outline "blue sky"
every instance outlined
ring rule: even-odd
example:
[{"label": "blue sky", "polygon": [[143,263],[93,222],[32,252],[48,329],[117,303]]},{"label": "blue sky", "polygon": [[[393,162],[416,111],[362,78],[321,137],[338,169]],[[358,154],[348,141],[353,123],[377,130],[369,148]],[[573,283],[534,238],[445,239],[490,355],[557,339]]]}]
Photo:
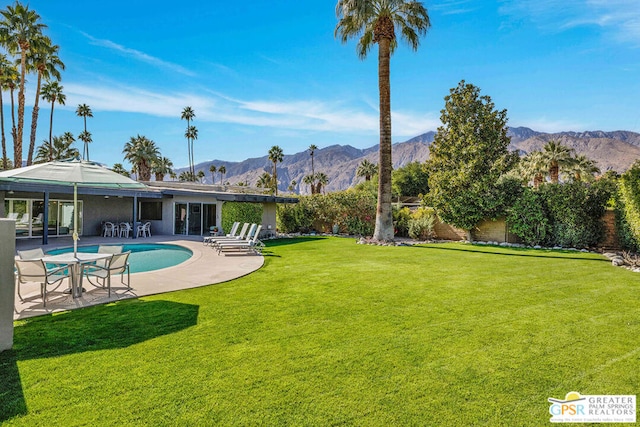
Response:
[{"label": "blue sky", "polygon": [[[270,147],[277,144],[289,155],[315,144],[321,147],[345,143],[362,149],[378,143],[377,46],[363,62],[356,55],[354,41],[344,45],[333,36],[336,21],[335,2],[312,0],[299,2],[278,0],[234,2],[196,1],[181,3],[164,1],[54,2],[47,0],[31,0],[28,5],[40,15],[66,66],[61,83],[67,96],[66,106],[56,106],[53,135],[82,132],[82,119],[74,115],[77,104],[86,103],[93,109],[94,118],[88,119],[88,130],[92,133],[91,158],[110,165],[123,161],[122,148],[132,135],[142,134],[156,142],[162,153],[180,167],[187,165],[185,122],[180,120],[181,110],[189,104],[195,111],[199,138],[195,143],[195,161],[218,160],[236,161],[266,155]],[[638,0],[508,0],[490,1],[443,0],[425,2],[433,25],[416,53],[401,44],[391,62],[393,141],[397,143],[438,127],[445,95],[463,79],[481,88],[482,94],[491,96],[498,109],[507,108],[510,126],[526,126],[539,131],[628,130],[640,132],[640,6]],[[48,137],[49,106],[41,104],[37,143]],[[35,79],[32,75],[27,90],[26,134],[28,138]]]}]

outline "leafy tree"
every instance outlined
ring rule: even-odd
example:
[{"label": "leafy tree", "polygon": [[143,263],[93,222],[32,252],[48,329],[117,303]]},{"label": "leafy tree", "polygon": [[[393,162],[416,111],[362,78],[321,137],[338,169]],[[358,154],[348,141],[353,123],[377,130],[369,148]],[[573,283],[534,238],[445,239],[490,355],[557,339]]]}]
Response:
[{"label": "leafy tree", "polygon": [[380,241],[393,241],[394,233],[391,202],[392,192],[391,184],[392,162],[390,72],[390,58],[398,44],[396,35],[397,31],[403,40],[415,51],[419,45],[419,36],[424,35],[430,26],[430,19],[423,3],[413,0],[338,0],[336,11],[338,19],[335,34],[344,43],[353,38],[358,38],[357,53],[360,58],[364,59],[374,44],[378,43],[378,66],[380,129],[378,195],[374,239]]},{"label": "leafy tree", "polygon": [[[18,101],[18,125],[15,133],[14,146],[14,165],[19,168],[22,164],[22,160],[25,96],[25,88],[27,65],[27,56],[32,46],[32,42],[40,37],[43,29],[47,27],[40,22],[40,16],[34,11],[16,1],[13,6],[9,5],[6,10],[0,11],[2,18],[0,22],[0,41],[10,54],[20,54],[20,71]],[[49,142],[51,145],[51,137]]]},{"label": "leafy tree", "polygon": [[89,160],[89,151],[88,144],[92,142],[91,135],[87,130],[86,121],[87,117],[94,117],[91,108],[86,104],[79,104],[76,110],[76,116],[83,117],[84,127],[84,131],[79,135],[79,139],[84,142],[83,153],[83,159]]},{"label": "leafy tree", "polygon": [[356,177],[364,177],[366,181],[370,181],[373,176],[378,174],[378,165],[375,164],[366,159],[364,159],[358,166],[356,170]]},{"label": "leafy tree", "polygon": [[392,186],[394,194],[398,196],[409,196],[416,197],[422,195],[426,195],[429,191],[428,180],[429,176],[426,163],[416,162],[409,163],[403,167],[394,170],[392,176]]},{"label": "leafy tree", "polygon": [[273,187],[275,191],[275,195],[277,196],[278,187],[277,170],[277,163],[282,162],[284,157],[282,149],[278,146],[273,146],[269,151],[268,156],[269,160],[273,163]]},{"label": "leafy tree", "polygon": [[138,135],[135,137],[131,137],[130,139],[125,145],[123,152],[125,156],[125,160],[129,161],[134,167],[138,174],[138,179],[141,181],[149,181],[151,177],[151,164],[160,156],[160,152],[154,141],[150,140],[144,136]]},{"label": "leafy tree", "polygon": [[215,174],[217,170],[217,167],[215,165],[211,165],[209,168],[209,172],[211,173],[212,180],[212,184],[215,184]]},{"label": "leafy tree", "polygon": [[65,66],[58,56],[59,46],[53,45],[50,38],[42,35],[32,41],[29,55],[27,57],[27,71],[36,71],[37,77],[37,81],[34,105],[32,111],[31,133],[27,159],[27,165],[32,164],[33,155],[35,146],[36,133],[39,110],[39,101],[41,89],[41,82],[43,77],[47,81],[54,79],[58,81],[62,78],[58,69],[64,70]]},{"label": "leafy tree", "polygon": [[500,212],[505,202],[497,190],[498,179],[510,169],[517,159],[517,154],[506,151],[510,141],[507,135],[507,110],[496,111],[490,96],[480,96],[480,89],[471,84],[466,84],[464,80],[445,97],[445,107],[441,112],[441,120],[443,125],[438,128],[434,141],[430,146],[429,175],[428,183],[430,189],[429,200],[442,220],[466,231],[471,241],[471,231],[477,223],[486,218],[495,218]]},{"label": "leafy tree", "polygon": [[[61,105],[65,105],[66,97],[63,92],[63,86],[59,85],[57,81],[53,81],[45,84],[42,88],[42,98],[47,101],[51,102],[50,125],[49,138],[50,144],[50,148],[52,148],[51,142],[52,138],[52,131],[54,108],[56,101]],[[52,152],[49,160],[53,160],[53,152]]]}]

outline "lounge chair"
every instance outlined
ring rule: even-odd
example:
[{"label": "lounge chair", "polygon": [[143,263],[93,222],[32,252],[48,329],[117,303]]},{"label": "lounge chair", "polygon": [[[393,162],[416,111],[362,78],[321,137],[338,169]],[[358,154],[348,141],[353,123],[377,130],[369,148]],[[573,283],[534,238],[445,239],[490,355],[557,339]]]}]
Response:
[{"label": "lounge chair", "polygon": [[[246,240],[252,238],[255,232],[257,225],[258,224],[252,223],[245,235],[242,231],[238,236],[232,237],[223,237],[217,238],[212,241],[212,247],[217,247],[219,243],[229,241],[233,242]],[[243,231],[245,228],[243,226]]]},{"label": "lounge chair", "polygon": [[250,251],[255,253],[259,253],[263,250],[264,245],[258,238],[260,232],[262,228],[262,225],[260,225],[254,231],[253,235],[245,240],[239,241],[222,241],[217,243],[218,254],[224,251],[237,250]]},{"label": "lounge chair", "polygon": [[17,223],[17,225],[29,225],[30,220],[29,219],[30,217],[28,213],[24,213],[20,220]]},{"label": "lounge chair", "polygon": [[48,269],[42,259],[29,259],[31,260],[16,259],[15,264],[17,271],[17,288],[19,299],[24,300],[20,292],[20,284],[32,282],[40,283],[41,287],[41,296],[43,300],[43,307],[46,307],[47,297],[47,286],[57,285],[52,290],[57,289],[65,278],[71,278],[66,266]]},{"label": "lounge chair", "polygon": [[[228,240],[238,240],[245,239],[247,234],[247,230],[249,229],[249,223],[244,223],[244,224],[239,234],[234,236],[210,236],[208,242],[213,248],[217,242]],[[255,227],[255,224],[252,224],[252,228]],[[249,230],[252,231],[252,229]]]},{"label": "lounge chair", "polygon": [[8,214],[7,219],[12,219],[17,221],[19,213],[15,212],[13,212]]},{"label": "lounge chair", "polygon": [[221,238],[222,237],[235,237],[239,227],[240,222],[234,222],[231,229],[230,233],[223,236],[217,236],[213,235],[207,236],[203,238],[203,245],[207,245],[210,244],[217,239]]}]

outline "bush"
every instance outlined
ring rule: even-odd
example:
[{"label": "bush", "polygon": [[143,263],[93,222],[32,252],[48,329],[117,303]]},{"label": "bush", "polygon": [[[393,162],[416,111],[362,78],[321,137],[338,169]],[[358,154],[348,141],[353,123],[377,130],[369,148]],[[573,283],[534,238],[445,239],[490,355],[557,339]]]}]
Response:
[{"label": "bush", "polygon": [[640,161],[636,161],[629,170],[622,175],[619,182],[616,204],[616,208],[617,230],[621,241],[621,245],[626,249],[637,251],[640,249]]},{"label": "bush", "polygon": [[411,210],[407,207],[399,208],[394,203],[393,208],[393,217],[395,232],[396,235],[404,237],[408,237],[409,226],[409,222],[411,219]]},{"label": "bush", "polygon": [[520,238],[525,244],[533,246],[544,243],[549,231],[549,222],[545,208],[545,204],[543,198],[539,192],[530,188],[526,188],[519,199],[516,200],[513,206],[509,209],[506,217],[506,221],[509,226],[509,230]]},{"label": "bush", "polygon": [[260,224],[262,223],[263,209],[263,205],[259,203],[233,202],[225,202],[222,207],[222,227],[225,232],[229,232],[231,229],[234,222],[238,221],[242,223],[253,223]]},{"label": "bush", "polygon": [[435,220],[435,213],[433,209],[429,208],[420,208],[413,213],[412,212],[411,218],[408,223],[408,233],[410,238],[421,240],[426,240],[434,236],[433,235]]}]

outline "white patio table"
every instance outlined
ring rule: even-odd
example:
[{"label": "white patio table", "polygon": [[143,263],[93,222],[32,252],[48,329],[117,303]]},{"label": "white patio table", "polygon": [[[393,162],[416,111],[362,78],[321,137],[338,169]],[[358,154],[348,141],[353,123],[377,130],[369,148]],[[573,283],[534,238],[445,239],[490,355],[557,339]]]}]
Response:
[{"label": "white patio table", "polygon": [[83,291],[82,282],[83,271],[84,265],[92,263],[99,260],[106,259],[112,256],[112,254],[94,253],[86,253],[78,252],[75,256],[72,252],[55,255],[48,255],[42,258],[43,262],[58,265],[65,265],[69,267],[71,275],[71,291],[73,298],[77,298],[81,296]]}]

